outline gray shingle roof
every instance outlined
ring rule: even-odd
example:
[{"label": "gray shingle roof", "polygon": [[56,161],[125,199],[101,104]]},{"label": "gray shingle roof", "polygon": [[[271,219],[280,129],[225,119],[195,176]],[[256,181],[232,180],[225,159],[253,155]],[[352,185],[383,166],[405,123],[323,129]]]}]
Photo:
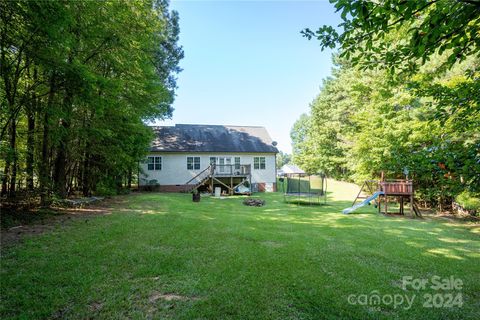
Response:
[{"label": "gray shingle roof", "polygon": [[160,126],[152,127],[155,134],[155,138],[152,143],[150,151],[165,152],[250,152],[277,153],[278,151],[276,147],[272,145],[272,140],[265,128],[256,126],[205,125],[178,124],[174,126]]}]

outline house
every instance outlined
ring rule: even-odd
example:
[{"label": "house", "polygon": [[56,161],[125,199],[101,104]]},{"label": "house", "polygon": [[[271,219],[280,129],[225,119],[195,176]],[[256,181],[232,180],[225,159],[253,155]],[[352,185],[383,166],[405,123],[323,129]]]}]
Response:
[{"label": "house", "polygon": [[146,160],[140,164],[140,187],[155,184],[159,184],[160,191],[173,192],[187,191],[195,189],[212,191],[218,187],[222,188],[222,192],[232,194],[240,187],[247,187],[252,191],[276,191],[276,155],[278,151],[273,141],[264,127],[254,126],[204,125],[178,124],[174,126],[163,126],[153,127],[155,136]]}]

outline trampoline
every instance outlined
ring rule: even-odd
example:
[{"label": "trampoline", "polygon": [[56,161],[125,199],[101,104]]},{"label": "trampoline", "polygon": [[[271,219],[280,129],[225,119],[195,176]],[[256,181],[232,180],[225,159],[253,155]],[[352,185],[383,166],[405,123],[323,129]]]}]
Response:
[{"label": "trampoline", "polygon": [[326,176],[323,174],[311,175],[303,173],[295,173],[286,175],[279,179],[282,183],[284,195],[284,202],[294,202],[301,203],[307,200],[309,204],[316,203],[320,204],[322,197],[324,205],[326,202],[326,193],[327,185]]}]

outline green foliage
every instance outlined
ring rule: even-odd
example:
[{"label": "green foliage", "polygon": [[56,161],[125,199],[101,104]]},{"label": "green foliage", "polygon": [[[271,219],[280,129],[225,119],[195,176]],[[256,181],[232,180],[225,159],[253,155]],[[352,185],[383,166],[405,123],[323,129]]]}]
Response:
[{"label": "green foliage", "polygon": [[[330,26],[322,26],[315,32],[309,29],[305,29],[302,34],[309,39],[314,37],[320,40],[322,48],[332,48],[339,46],[342,52],[341,56],[351,60],[354,64],[359,64],[364,68],[374,68],[379,65],[392,70],[398,69],[413,72],[436,54],[446,53],[447,57],[445,64],[451,66],[466,59],[468,56],[477,54],[480,50],[480,2],[476,0],[419,0],[413,1],[391,0],[382,1],[350,0],[329,0],[341,14],[342,22],[339,26],[343,32],[338,31]],[[396,38],[396,34],[402,28],[409,36]]]},{"label": "green foliage", "polygon": [[114,1],[82,1],[60,2],[9,1],[0,3],[1,26],[1,84],[0,88],[1,110],[0,125],[1,131],[0,164],[4,169],[1,194],[9,193],[13,198],[17,188],[25,185],[24,178],[31,182],[29,189],[39,189],[43,201],[52,192],[63,198],[77,189],[87,195],[98,188],[112,190],[107,181],[114,180],[116,185],[130,184],[138,163],[146,154],[153,133],[143,122],[171,116],[177,73],[181,70],[178,66],[184,50],[177,44],[179,32],[177,12],[169,12],[167,0],[143,0],[134,2]]},{"label": "green foliage", "polygon": [[105,178],[101,180],[96,183],[96,187],[95,194],[101,196],[109,197],[117,194],[119,190],[115,180],[109,177],[105,177]]},{"label": "green foliage", "polygon": [[302,114],[299,119],[295,122],[290,134],[292,142],[292,162],[301,168],[306,172],[315,172],[319,167],[317,160],[315,156],[315,146],[312,135],[314,133],[309,129],[311,126],[311,119],[307,114]]},{"label": "green foliage", "polygon": [[467,191],[464,191],[455,198],[456,202],[458,202],[461,206],[467,210],[474,210],[478,212],[480,212],[480,199],[479,195],[475,196],[471,193]]},{"label": "green foliage", "polygon": [[356,181],[378,177],[382,170],[389,178],[401,178],[404,167],[409,169],[411,178],[415,179],[417,195],[428,204],[437,205],[448,204],[458,194],[464,190],[478,192],[480,187],[480,105],[480,38],[476,36],[480,31],[480,1],[431,0],[413,1],[390,0],[386,1],[363,1],[331,0],[342,16],[341,32],[325,25],[316,32],[307,29],[302,32],[307,38],[318,37],[323,48],[340,47],[340,54],[336,60],[338,67],[332,79],[328,79],[311,108],[311,124],[305,136],[313,138],[315,147],[308,147],[317,154],[310,162],[320,161],[322,165],[337,164],[329,169],[346,167],[348,176]]},{"label": "green foliage", "polygon": [[286,164],[289,164],[291,161],[291,155],[283,152],[282,151],[278,151],[280,152],[276,155],[276,166],[278,170]]},{"label": "green foliage", "polygon": [[[449,204],[453,198],[465,189],[479,193],[480,181],[480,134],[477,129],[480,120],[475,98],[477,93],[472,92],[462,100],[436,99],[433,94],[429,96],[431,87],[442,86],[444,96],[448,96],[466,83],[472,83],[462,70],[478,68],[480,59],[470,57],[456,68],[446,70],[434,64],[427,63],[422,71],[411,77],[395,80],[391,78],[387,71],[377,70],[362,71],[341,59],[337,60],[338,66],[332,77],[326,80],[318,97],[311,103],[311,115],[302,115],[292,130],[294,146],[293,160],[301,164],[303,160],[312,166],[312,170],[326,170],[331,176],[347,178],[360,183],[367,179],[377,179],[383,170],[387,178],[403,178],[403,168],[409,169],[409,177],[414,179],[417,197],[431,205]],[[439,104],[452,115],[447,118],[437,117]]]}]

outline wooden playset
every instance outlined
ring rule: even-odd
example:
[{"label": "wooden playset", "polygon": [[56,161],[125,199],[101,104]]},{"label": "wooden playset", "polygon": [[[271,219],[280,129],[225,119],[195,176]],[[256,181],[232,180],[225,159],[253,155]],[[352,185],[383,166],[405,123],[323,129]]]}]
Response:
[{"label": "wooden playset", "polygon": [[[421,214],[414,202],[414,194],[413,181],[408,179],[397,179],[385,180],[382,172],[382,176],[380,181],[371,180],[365,181],[352,204],[352,208],[345,209],[344,213],[349,213],[359,207],[368,204],[372,201],[375,201],[375,204],[378,208],[378,212],[383,214],[396,213],[394,212],[389,212],[388,206],[392,198],[397,199],[399,204],[399,214],[405,215],[405,203],[409,202],[409,212],[412,217],[415,213],[416,216],[421,216]],[[372,196],[362,196],[364,191],[369,192]],[[360,199],[365,199],[360,205],[355,203]]]}]

